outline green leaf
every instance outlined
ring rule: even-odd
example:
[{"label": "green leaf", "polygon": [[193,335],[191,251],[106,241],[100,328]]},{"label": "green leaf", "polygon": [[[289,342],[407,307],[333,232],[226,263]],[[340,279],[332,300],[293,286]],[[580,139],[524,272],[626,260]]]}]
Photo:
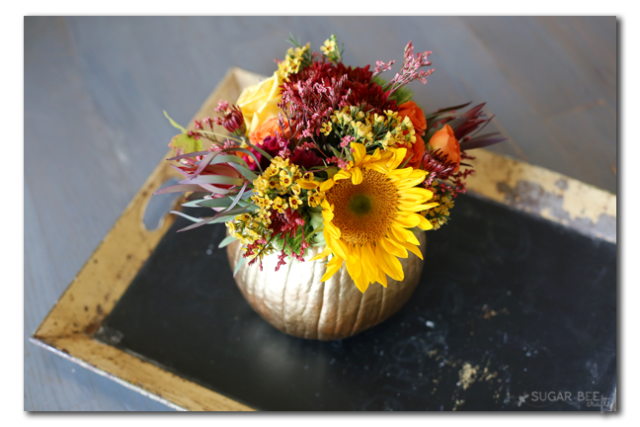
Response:
[{"label": "green leaf", "polygon": [[244,182],[244,180],[239,178],[235,178],[223,175],[201,175],[195,178],[181,181],[181,183],[206,184],[213,184],[236,185],[242,185]]},{"label": "green leaf", "polygon": [[252,148],[259,152],[262,155],[268,159],[271,160],[274,158],[269,154],[260,148],[246,140],[244,142]]},{"label": "green leaf", "polygon": [[165,116],[170,122],[172,126],[176,128],[181,130],[184,134],[185,133],[187,132],[185,128],[181,126],[177,123],[169,116],[167,112],[163,110],[163,112]]},{"label": "green leaf", "polygon": [[341,170],[337,167],[328,167],[326,171],[327,174],[329,179],[330,179]]},{"label": "green leaf", "polygon": [[203,221],[203,219],[190,216],[179,211],[170,211],[170,213],[183,217],[189,220],[195,222],[193,223],[198,223]]},{"label": "green leaf", "polygon": [[221,248],[225,247],[237,239],[234,236],[230,235],[223,239],[222,241],[219,245],[218,248]]},{"label": "green leaf", "polygon": [[402,105],[403,104],[412,99],[414,94],[406,87],[400,87],[400,88],[396,90],[390,95],[389,99],[395,99],[398,106]]},{"label": "green leaf", "polygon": [[197,140],[185,133],[174,136],[169,145],[169,146],[175,149],[181,149],[185,153],[197,152],[202,150],[202,144],[201,140]]},{"label": "green leaf", "polygon": [[201,199],[190,201],[181,205],[184,207],[206,207],[210,208],[215,207],[228,207],[232,202],[230,199],[225,197],[226,198],[210,199]]},{"label": "green leaf", "polygon": [[246,149],[237,147],[232,147],[225,149],[221,150],[221,152],[243,152],[249,155],[253,158],[261,172],[262,172],[262,167],[261,167],[256,155],[252,152]]},{"label": "green leaf", "polygon": [[241,165],[237,164],[231,164],[231,166],[237,170],[239,172],[248,180],[252,182],[259,177],[257,175],[249,169]]},{"label": "green leaf", "polygon": [[[398,106],[412,99],[414,94],[411,90],[406,87],[401,87],[393,92],[389,97],[390,100],[395,100]],[[386,80],[379,76],[373,77],[373,81],[383,87],[387,84]]]},{"label": "green leaf", "polygon": [[235,276],[239,270],[242,265],[243,265],[246,260],[246,258],[245,257],[241,257],[236,266],[234,270],[233,277],[235,277]]},{"label": "green leaf", "polygon": [[243,166],[248,167],[247,163],[241,158],[237,156],[231,155],[227,155],[219,154],[209,163],[212,164],[223,163],[232,162],[237,163]]},{"label": "green leaf", "polygon": [[406,167],[406,166],[409,162],[413,156],[415,154],[413,153],[406,159],[405,159],[398,169],[402,169]]}]

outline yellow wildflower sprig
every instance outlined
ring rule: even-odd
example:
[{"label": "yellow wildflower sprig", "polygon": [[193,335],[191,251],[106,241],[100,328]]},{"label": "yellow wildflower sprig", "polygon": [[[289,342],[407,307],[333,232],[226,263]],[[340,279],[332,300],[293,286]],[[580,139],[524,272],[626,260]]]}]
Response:
[{"label": "yellow wildflower sprig", "polygon": [[454,206],[454,201],[452,196],[450,193],[441,191],[438,185],[434,185],[428,188],[428,189],[433,192],[433,201],[440,204],[426,213],[426,217],[433,226],[433,230],[437,230],[448,222],[450,218],[450,211]]},{"label": "yellow wildflower sprig", "polygon": [[397,113],[390,110],[384,112],[384,116],[371,112],[365,113],[358,108],[353,106],[345,106],[340,110],[333,112],[330,119],[340,137],[343,137],[348,135],[354,137],[354,142],[364,144],[367,148],[377,144],[384,149],[402,144],[404,146],[411,147],[416,140],[416,133],[412,122],[408,117],[400,118]]},{"label": "yellow wildflower sprig", "polygon": [[293,74],[297,74],[309,61],[308,57],[309,53],[310,43],[308,43],[304,46],[298,46],[294,48],[289,48],[284,60],[278,63],[278,69],[276,72],[283,81],[287,81],[289,76]]},{"label": "yellow wildflower sprig", "polygon": [[320,49],[323,54],[331,61],[335,63],[341,62],[341,54],[340,49],[338,46],[337,40],[334,34],[332,34],[329,39],[326,40]]},{"label": "yellow wildflower sprig", "polygon": [[252,182],[254,195],[250,199],[258,208],[256,212],[240,215],[233,220],[227,223],[230,234],[239,240],[245,245],[258,245],[259,251],[254,251],[260,257],[272,253],[274,249],[270,228],[273,213],[284,214],[287,209],[294,211],[301,211],[309,207],[313,208],[321,204],[324,195],[318,191],[318,184],[314,179],[313,174],[302,170],[296,165],[281,157],[275,157],[268,168]]}]

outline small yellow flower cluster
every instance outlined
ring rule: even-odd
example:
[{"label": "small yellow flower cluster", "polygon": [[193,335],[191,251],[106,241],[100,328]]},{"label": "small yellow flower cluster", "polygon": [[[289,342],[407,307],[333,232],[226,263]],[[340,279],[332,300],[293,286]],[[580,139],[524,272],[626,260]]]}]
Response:
[{"label": "small yellow flower cluster", "polygon": [[407,115],[402,121],[398,116],[398,112],[389,111],[385,111],[386,117],[386,125],[388,130],[381,142],[384,148],[385,148],[399,144],[403,144],[407,147],[411,147],[416,141],[415,129],[411,121]]},{"label": "small yellow flower cluster", "polygon": [[312,173],[303,173],[297,165],[289,163],[289,159],[284,159],[280,157],[275,157],[268,168],[253,182],[254,194],[251,199],[259,209],[254,213],[247,213],[239,215],[231,222],[226,223],[230,233],[245,245],[253,244],[261,238],[268,238],[270,233],[271,217],[274,211],[281,214],[288,209],[297,210],[305,206],[305,202],[312,207],[319,206],[324,196],[317,189],[318,184],[314,181]]},{"label": "small yellow flower cluster", "polygon": [[356,143],[361,143],[367,146],[377,142],[381,144],[384,149],[400,144],[410,147],[415,143],[416,139],[415,129],[409,117],[399,118],[398,113],[390,110],[384,112],[384,116],[376,113],[365,113],[353,106],[346,106],[332,114],[330,119],[342,133],[352,135]]},{"label": "small yellow flower cluster", "polygon": [[261,217],[248,213],[239,214],[233,221],[226,222],[229,233],[237,239],[241,241],[243,245],[252,244],[257,240],[261,238],[267,229],[270,222],[269,220],[265,221]]},{"label": "small yellow flower cluster", "polygon": [[301,198],[302,189],[298,181],[302,180],[304,176],[302,172],[297,165],[289,163],[289,159],[284,159],[280,157],[276,157],[272,161],[269,167],[253,182],[255,195],[251,198],[259,208],[258,215],[266,218],[270,217],[272,211],[275,210],[279,213],[283,213],[289,207],[295,210],[302,206],[303,202]]},{"label": "small yellow flower cluster", "polygon": [[322,124],[321,128],[321,132],[326,136],[327,136],[331,133],[332,129],[332,125],[331,122],[326,122]]},{"label": "small yellow flower cluster", "polygon": [[289,75],[298,73],[301,67],[305,53],[309,51],[310,43],[308,43],[303,47],[289,48],[287,54],[283,62],[278,63],[278,68],[277,72],[283,81],[287,81]]},{"label": "small yellow flower cluster", "polygon": [[454,206],[453,198],[448,193],[442,194],[436,186],[429,188],[434,194],[432,201],[439,203],[439,205],[429,210],[426,216],[433,226],[433,230],[437,230],[449,220],[450,215],[450,211]]},{"label": "small yellow flower cluster", "polygon": [[335,35],[333,35],[323,43],[325,44],[320,47],[321,52],[326,56],[333,62],[340,62],[340,53]]}]

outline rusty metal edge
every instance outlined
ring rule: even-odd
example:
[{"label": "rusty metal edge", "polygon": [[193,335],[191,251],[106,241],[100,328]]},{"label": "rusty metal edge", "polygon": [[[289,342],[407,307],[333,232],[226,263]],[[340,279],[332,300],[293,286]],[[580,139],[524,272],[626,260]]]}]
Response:
[{"label": "rusty metal edge", "polygon": [[478,149],[469,152],[477,158],[471,162],[476,172],[467,181],[468,191],[511,207],[543,218],[587,235],[613,243],[617,242],[617,198],[614,194],[556,172],[537,166],[521,162],[508,157],[495,154],[487,150]]}]

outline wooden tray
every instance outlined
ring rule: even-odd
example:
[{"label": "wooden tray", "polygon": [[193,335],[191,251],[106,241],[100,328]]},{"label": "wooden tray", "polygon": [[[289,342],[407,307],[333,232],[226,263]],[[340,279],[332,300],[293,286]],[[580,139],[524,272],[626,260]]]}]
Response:
[{"label": "wooden tray", "polygon": [[[241,298],[231,278],[224,251],[215,250],[225,231],[221,225],[178,235],[173,232],[184,224],[173,216],[165,216],[158,228],[149,232],[142,221],[153,191],[177,175],[163,159],[31,338],[32,342],[177,409],[234,411],[258,409],[279,410],[615,410],[616,379],[616,196],[554,172],[474,149],[476,175],[468,181],[469,195],[460,198],[451,225],[429,234],[423,283],[407,306],[382,325],[353,338],[331,343],[304,341],[281,334],[260,319]],[[211,116],[219,99],[235,100],[243,88],[258,81],[261,77],[237,68],[229,72],[195,117]],[[189,264],[193,275],[183,274]]]}]

